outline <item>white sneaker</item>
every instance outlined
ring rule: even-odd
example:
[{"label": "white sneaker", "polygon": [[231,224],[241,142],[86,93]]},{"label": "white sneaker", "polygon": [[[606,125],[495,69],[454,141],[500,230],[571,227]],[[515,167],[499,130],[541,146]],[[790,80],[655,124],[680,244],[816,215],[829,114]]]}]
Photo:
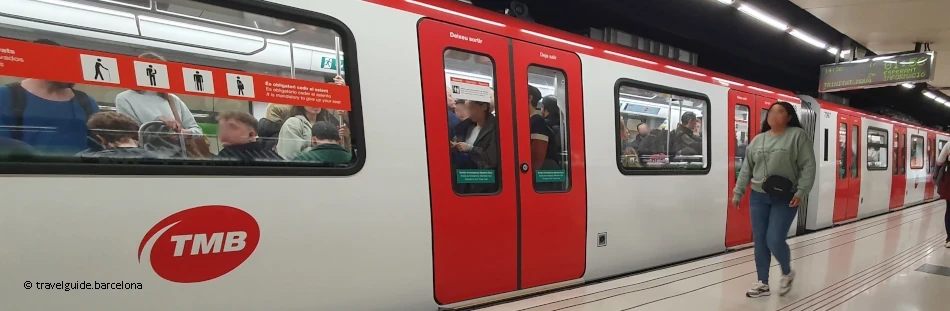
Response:
[{"label": "white sneaker", "polygon": [[765,284],[760,281],[758,281],[751,289],[747,291],[746,296],[750,298],[754,298],[768,296],[770,295],[770,290],[769,285]]},{"label": "white sneaker", "polygon": [[945,245],[946,248],[950,248],[950,241],[947,241]]},{"label": "white sneaker", "polygon": [[780,293],[779,291],[780,296],[784,296],[785,295],[791,290],[793,281],[795,276],[795,273],[793,269],[788,275],[785,275],[781,278],[780,283]]}]

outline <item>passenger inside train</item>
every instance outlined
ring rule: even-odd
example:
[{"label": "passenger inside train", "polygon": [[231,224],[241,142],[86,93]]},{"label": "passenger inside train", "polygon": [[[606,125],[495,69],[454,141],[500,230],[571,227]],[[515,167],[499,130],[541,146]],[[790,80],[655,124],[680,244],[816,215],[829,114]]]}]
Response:
[{"label": "passenger inside train", "polygon": [[[630,170],[671,169],[700,170],[705,168],[704,146],[706,142],[703,133],[708,130],[701,125],[706,108],[706,100],[693,97],[650,90],[631,85],[621,85],[619,97],[620,124],[621,128],[619,142],[622,147],[620,161],[625,168]],[[676,124],[674,130],[668,130],[671,120]]]},{"label": "passenger inside train", "polygon": [[[234,81],[235,89],[232,95],[232,82],[203,76],[211,71],[191,70],[182,78],[182,73],[170,72],[170,64],[222,69],[235,73],[259,74],[293,79],[345,85],[344,48],[337,33],[330,29],[280,20],[254,14],[192,2],[157,2],[148,4],[160,6],[155,11],[144,11],[137,6],[89,3],[116,12],[149,15],[144,21],[113,25],[112,32],[149,35],[126,36],[41,23],[5,28],[1,39],[74,49],[80,53],[96,54],[94,76],[82,71],[80,81],[59,81],[40,79],[45,76],[71,76],[75,74],[45,71],[47,66],[37,67],[36,75],[0,76],[0,136],[5,142],[0,147],[5,154],[28,148],[32,157],[63,163],[120,157],[127,163],[140,164],[133,157],[202,161],[210,165],[252,161],[260,165],[275,165],[281,162],[290,162],[315,148],[312,124],[321,121],[336,126],[341,146],[350,154],[356,153],[350,131],[350,112],[326,107],[256,101],[254,83],[267,83],[239,76]],[[118,68],[117,59],[103,55],[121,55],[135,58],[133,68]],[[300,163],[323,165],[332,161],[305,161]],[[182,88],[178,85],[183,83],[185,92],[163,92]],[[162,37],[170,32],[184,35]],[[96,115],[100,110],[113,113]],[[257,85],[259,94],[266,89]]]}]

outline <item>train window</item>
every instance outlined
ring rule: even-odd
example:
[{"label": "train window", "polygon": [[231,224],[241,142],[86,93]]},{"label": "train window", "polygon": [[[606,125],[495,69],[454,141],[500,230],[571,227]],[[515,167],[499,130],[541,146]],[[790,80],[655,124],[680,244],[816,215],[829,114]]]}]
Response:
[{"label": "train window", "polygon": [[859,159],[859,151],[858,144],[859,140],[860,130],[858,125],[852,126],[851,139],[852,161],[850,166],[852,178],[859,178],[859,165],[858,167]]},{"label": "train window", "polygon": [[529,94],[535,94],[531,97],[540,95],[537,102],[531,102],[529,106],[530,114],[528,122],[530,129],[532,166],[533,170],[533,186],[536,192],[553,192],[566,191],[570,188],[569,163],[570,159],[569,150],[569,131],[567,103],[566,77],[563,71],[555,69],[536,66],[528,66],[528,72]]},{"label": "train window", "polygon": [[900,165],[901,175],[906,175],[907,159],[907,139],[906,134],[902,133],[901,136],[901,163]]},{"label": "train window", "polygon": [[121,0],[117,1],[28,1],[12,7],[0,25],[4,37],[0,39],[0,67],[4,68],[0,81],[0,156],[4,166],[43,169],[50,163],[63,164],[78,171],[111,174],[160,174],[347,175],[355,173],[364,154],[361,123],[354,111],[359,112],[355,76],[346,74],[346,70],[355,70],[355,59],[343,59],[356,42],[344,25],[318,13],[305,16],[280,14],[291,21],[258,14],[278,15],[278,9],[259,4],[257,14],[199,2],[178,0]]},{"label": "train window", "polygon": [[826,127],[826,129],[824,129],[824,135],[823,162],[827,162],[828,160],[829,149],[828,147],[829,143],[828,138],[829,140],[829,131]]},{"label": "train window", "polygon": [[893,158],[894,164],[892,168],[892,172],[894,176],[899,175],[899,171],[900,163],[899,165],[900,158],[899,154],[900,146],[900,139],[899,141],[900,134],[895,131],[894,141],[893,148]]},{"label": "train window", "polygon": [[740,172],[750,138],[749,128],[750,108],[744,105],[736,104],[735,109],[734,131],[735,137],[735,142],[734,174],[737,179]]},{"label": "train window", "polygon": [[911,169],[919,169],[923,168],[924,164],[924,137],[916,135],[911,135],[911,147],[910,156],[911,164],[910,162]]},{"label": "train window", "polygon": [[848,128],[846,123],[840,123],[839,128],[839,135],[838,139],[839,143],[839,151],[838,153],[839,157],[837,166],[839,170],[839,179],[845,179],[847,176],[847,152],[846,148],[847,144],[847,136]]},{"label": "train window", "polygon": [[943,140],[939,140],[937,144],[937,148],[936,151],[938,153],[943,150],[944,147],[947,142],[948,141]]},{"label": "train window", "polygon": [[888,163],[888,152],[889,154],[888,143],[889,134],[886,130],[877,128],[869,127],[867,134],[867,166],[868,170],[886,170]]},{"label": "train window", "polygon": [[447,119],[447,129],[450,137],[449,148],[453,189],[459,195],[482,194],[492,194],[500,192],[499,164],[500,154],[499,143],[500,137],[494,102],[495,65],[491,57],[459,50],[449,49],[444,52],[445,79],[449,112]]},{"label": "train window", "polygon": [[[709,126],[702,121],[708,114],[708,97],[702,94],[623,79],[619,81],[615,90],[617,115],[620,119],[617,135],[617,150],[619,165],[623,174],[667,174],[684,173],[703,174],[709,171],[709,160],[704,152],[707,148],[707,133]],[[628,121],[632,119],[642,120],[644,134],[625,135],[630,129]],[[638,156],[631,156],[624,151],[630,146],[636,146],[633,150]]]}]

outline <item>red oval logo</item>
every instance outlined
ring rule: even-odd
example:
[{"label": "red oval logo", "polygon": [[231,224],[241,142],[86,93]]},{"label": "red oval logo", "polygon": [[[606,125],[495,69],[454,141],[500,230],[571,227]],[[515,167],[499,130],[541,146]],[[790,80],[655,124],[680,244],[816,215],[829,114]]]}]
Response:
[{"label": "red oval logo", "polygon": [[[156,274],[169,281],[180,283],[193,283],[211,280],[229,273],[249,258],[256,248],[260,239],[260,230],[257,222],[251,215],[242,210],[230,206],[211,205],[197,207],[181,211],[167,217],[159,222],[146,233],[141,242],[138,251],[139,262],[143,261],[143,251],[149,251],[147,258]],[[150,249],[145,248],[150,244]]]}]

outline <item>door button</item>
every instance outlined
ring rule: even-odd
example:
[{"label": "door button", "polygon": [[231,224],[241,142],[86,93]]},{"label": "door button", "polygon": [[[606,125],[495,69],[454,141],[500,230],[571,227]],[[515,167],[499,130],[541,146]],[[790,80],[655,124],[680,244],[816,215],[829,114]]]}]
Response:
[{"label": "door button", "polygon": [[527,163],[522,163],[521,166],[521,171],[524,173],[528,172],[529,168],[529,167]]}]

